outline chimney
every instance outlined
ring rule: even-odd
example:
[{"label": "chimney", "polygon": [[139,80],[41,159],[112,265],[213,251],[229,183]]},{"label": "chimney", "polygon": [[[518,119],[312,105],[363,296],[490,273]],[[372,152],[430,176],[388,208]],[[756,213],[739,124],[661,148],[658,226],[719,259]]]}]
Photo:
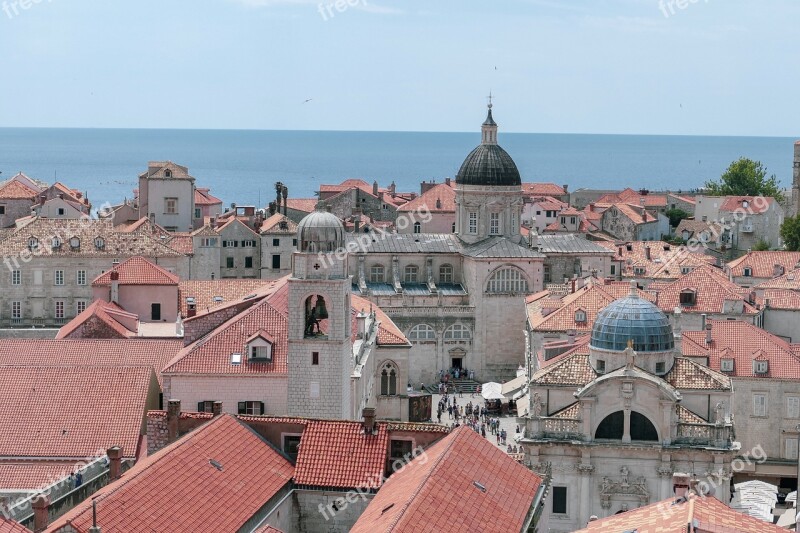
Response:
[{"label": "chimney", "polygon": [[448,177],[446,178],[445,179],[445,184],[449,186],[451,183],[451,179],[452,178]]},{"label": "chimney", "polygon": [[376,181],[374,181],[372,187],[372,192],[373,196],[378,196],[379,189],[378,182]]},{"label": "chimney", "polygon": [[46,201],[46,195],[42,194],[39,198],[40,202],[40,205],[43,205]]},{"label": "chimney", "polygon": [[222,413],[223,402],[221,401],[214,401],[212,407],[212,412],[214,417],[219,417]]},{"label": "chimney", "polygon": [[568,341],[569,345],[574,345],[576,339],[576,335],[577,335],[576,331],[577,330],[571,329],[567,331],[567,333]]},{"label": "chimney", "polygon": [[394,181],[393,180],[389,187],[389,193],[393,196],[395,195],[396,191],[396,185]]},{"label": "chimney", "polygon": [[97,518],[96,501],[93,497],[92,504],[92,527],[89,528],[88,533],[101,533],[101,528],[97,524]]},{"label": "chimney", "polygon": [[618,254],[621,258],[623,255],[623,250],[622,246],[619,246],[618,249]]},{"label": "chimney", "polygon": [[441,199],[439,198],[437,198],[436,203],[436,209],[441,209],[442,207]]},{"label": "chimney", "polygon": [[122,448],[118,446],[115,446],[107,450],[107,456],[109,460],[109,481],[113,481],[119,479],[121,476],[121,472]]},{"label": "chimney", "polygon": [[43,532],[49,526],[49,513],[50,499],[48,495],[40,494],[34,498],[32,502],[32,506],[34,514],[34,522],[33,529],[35,533]]},{"label": "chimney", "polygon": [[707,318],[707,314],[703,313],[702,315],[701,313],[701,331],[705,331]]},{"label": "chimney", "polygon": [[364,429],[365,434],[370,435],[374,434],[375,428],[375,408],[366,407],[363,409]]},{"label": "chimney", "polygon": [[644,248],[646,260],[647,259],[649,262],[651,259],[651,249],[649,245],[648,245]]},{"label": "chimney", "polygon": [[690,478],[688,474],[676,473],[673,476],[673,492],[676,498],[686,497],[690,486]]},{"label": "chimney", "polygon": [[119,271],[114,270],[110,273],[111,283],[111,292],[110,297],[112,302],[119,305]]},{"label": "chimney", "polygon": [[594,212],[595,204],[590,202],[588,205],[588,210],[591,214],[592,213]]},{"label": "chimney", "polygon": [[706,345],[709,346],[712,344],[712,325],[711,323],[707,323],[705,327],[706,335]]},{"label": "chimney", "polygon": [[564,184],[563,186],[564,194],[568,194],[568,184]]},{"label": "chimney", "polygon": [[174,399],[170,399],[168,402],[167,415],[168,443],[173,442],[178,437],[179,427],[179,422],[181,410],[181,404],[180,400]]}]

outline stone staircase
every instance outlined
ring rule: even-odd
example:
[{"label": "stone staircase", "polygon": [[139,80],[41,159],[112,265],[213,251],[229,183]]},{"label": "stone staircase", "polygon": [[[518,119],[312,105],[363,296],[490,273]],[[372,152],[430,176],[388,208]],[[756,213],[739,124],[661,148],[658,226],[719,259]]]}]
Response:
[{"label": "stone staircase", "polygon": [[[467,394],[472,394],[476,392],[481,383],[477,381],[466,378],[461,378],[457,379],[450,379],[448,383],[448,392],[452,393],[453,392]],[[438,390],[437,385],[426,385],[425,390],[432,394],[438,394]]]}]

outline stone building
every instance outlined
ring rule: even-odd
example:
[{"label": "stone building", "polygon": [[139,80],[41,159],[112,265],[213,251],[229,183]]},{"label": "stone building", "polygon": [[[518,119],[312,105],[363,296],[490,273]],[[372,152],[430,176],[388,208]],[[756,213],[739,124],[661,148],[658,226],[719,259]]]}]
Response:
[{"label": "stone building", "polygon": [[634,288],[628,297],[615,301],[600,312],[591,331],[587,354],[565,352],[531,375],[529,414],[523,444],[534,470],[552,475],[552,486],[540,525],[543,531],[570,532],[585,526],[591,516],[605,517],[673,496],[673,473],[682,472],[706,481],[709,476],[716,480],[716,497],[727,503],[731,461],[740,449],[734,438],[731,410],[733,392],[730,378],[676,354],[674,335],[668,319],[655,305],[640,296]]},{"label": "stone building", "polygon": [[732,281],[744,287],[751,287],[773,279],[782,277],[787,273],[800,267],[800,252],[784,251],[750,251],[737,259],[728,263],[724,270],[730,277]]},{"label": "stone building", "polygon": [[138,201],[138,218],[146,217],[169,231],[181,231],[186,232],[194,230],[196,217],[195,208],[195,178],[189,175],[188,168],[169,161],[162,162],[154,161],[148,163],[148,170],[139,176]]},{"label": "stone building", "polygon": [[791,191],[791,209],[789,213],[786,213],[790,216],[797,216],[800,212],[800,141],[796,141],[794,145],[793,172],[793,179]]},{"label": "stone building", "polygon": [[292,257],[297,245],[297,224],[288,217],[277,213],[264,220],[260,228],[261,250],[261,279],[275,279],[290,274],[292,270]]},{"label": "stone building", "polygon": [[220,278],[258,278],[261,274],[261,236],[238,217],[233,216],[215,230],[220,240]]},{"label": "stone building", "polygon": [[490,110],[482,128],[482,143],[467,156],[455,178],[456,233],[438,233],[394,234],[378,232],[348,235],[349,273],[353,276],[353,293],[368,298],[388,314],[413,344],[409,361],[409,379],[413,385],[438,382],[440,371],[456,368],[473,370],[476,379],[486,381],[514,377],[524,352],[524,295],[541,290],[544,255],[526,244],[520,233],[520,213],[522,208],[521,179],[513,160],[497,143],[497,127]]},{"label": "stone building", "polygon": [[663,215],[659,214],[653,215],[645,207],[622,203],[617,203],[612,205],[602,213],[600,223],[602,230],[617,239],[627,241],[651,241],[660,240],[662,235],[669,234],[669,226],[668,219]]},{"label": "stone building", "polygon": [[337,185],[325,184],[320,186],[319,199],[324,200],[334,214],[341,219],[347,219],[356,214],[363,214],[376,221],[394,221],[397,216],[397,209],[417,196],[413,193],[398,193],[394,182],[387,188],[379,187],[377,181],[370,185],[365,181],[360,179],[348,179]]},{"label": "stone building", "polygon": [[592,276],[602,278],[616,275],[612,268],[613,251],[574,234],[565,235],[541,235],[531,238],[531,245],[545,255],[543,279],[544,284],[559,283],[578,277]]},{"label": "stone building", "polygon": [[33,182],[28,178],[20,173],[0,186],[0,228],[13,227],[15,223],[18,219],[30,216],[32,208],[41,189],[34,186]]},{"label": "stone building", "polygon": [[736,250],[746,250],[754,248],[762,239],[768,243],[772,249],[779,249],[783,244],[780,234],[780,228],[784,218],[784,210],[775,199],[770,197],[736,196],[696,196],[696,202],[695,219],[707,222],[718,222],[724,227],[724,231],[729,235],[729,246]]},{"label": "stone building", "polygon": [[454,183],[448,178],[445,183],[433,185],[419,196],[401,206],[397,210],[397,217],[395,224],[398,233],[455,233],[456,212]]}]

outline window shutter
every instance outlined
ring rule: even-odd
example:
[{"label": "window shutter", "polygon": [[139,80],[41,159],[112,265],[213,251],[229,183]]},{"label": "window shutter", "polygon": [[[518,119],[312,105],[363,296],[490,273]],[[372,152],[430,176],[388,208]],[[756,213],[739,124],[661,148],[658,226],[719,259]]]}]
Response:
[{"label": "window shutter", "polygon": [[222,242],[222,247],[225,248],[227,247],[228,241],[224,240]]},{"label": "window shutter", "polygon": [[238,402],[238,414],[246,414],[246,402]]},{"label": "window shutter", "polygon": [[263,402],[259,402],[260,406],[260,414],[263,415],[265,414],[265,403]]},{"label": "window shutter", "polygon": [[205,403],[204,401],[200,401],[199,403],[198,401],[198,406],[197,411],[200,412],[204,412]]}]

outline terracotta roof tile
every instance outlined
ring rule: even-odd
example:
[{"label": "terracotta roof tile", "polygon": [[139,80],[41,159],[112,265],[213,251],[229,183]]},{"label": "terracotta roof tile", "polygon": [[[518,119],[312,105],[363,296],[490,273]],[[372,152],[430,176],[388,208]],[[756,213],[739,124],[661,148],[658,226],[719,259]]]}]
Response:
[{"label": "terracotta roof tile", "polygon": [[211,195],[208,188],[195,188],[195,206],[203,206],[220,205],[222,204],[222,200]]},{"label": "terracotta roof tile", "polygon": [[542,483],[541,478],[518,463],[471,429],[462,426],[425,450],[425,454],[412,461],[390,477],[352,528],[351,533],[398,532],[478,531],[487,533],[515,531],[521,530]]},{"label": "terracotta roof tile", "polygon": [[676,410],[679,423],[698,424],[705,424],[709,422],[680,404],[676,408]]},{"label": "terracotta roof tile", "polygon": [[90,325],[92,330],[92,338],[97,338],[98,326],[102,327],[104,338],[116,338],[123,339],[137,336],[138,330],[129,328],[125,324],[132,325],[138,323],[138,316],[124,311],[121,307],[113,303],[102,300],[96,300],[69,322],[60,328],[55,339],[82,338],[76,332],[83,326]]},{"label": "terracotta roof tile", "polygon": [[747,268],[751,269],[751,277],[770,279],[783,276],[787,272],[800,267],[800,252],[782,251],[751,251],[741,257],[727,264],[727,269],[733,276],[738,277],[744,276],[744,269]]},{"label": "terracotta roof tile", "polygon": [[564,196],[566,193],[563,187],[553,183],[523,183],[522,186],[523,194],[530,196]]},{"label": "terracotta roof tile", "polygon": [[283,533],[282,531],[270,525],[266,525],[256,530],[255,531],[254,533]]},{"label": "terracotta roof tile", "polygon": [[726,376],[690,359],[677,357],[672,368],[663,378],[674,387],[680,389],[703,390],[726,390],[730,388],[730,379]]},{"label": "terracotta roof tile", "polygon": [[293,198],[289,197],[286,202],[287,208],[297,211],[309,213],[313,212],[316,208],[316,206],[320,199],[314,198]]},{"label": "terracotta roof tile", "polygon": [[383,479],[388,454],[389,434],[385,423],[376,423],[377,433],[373,435],[364,435],[363,423],[348,421],[320,421],[314,420],[309,422],[302,436],[295,471],[295,484],[300,485],[339,488],[377,488],[379,481]]},{"label": "terracotta roof tile", "polygon": [[594,380],[597,376],[590,364],[588,355],[583,355],[575,353],[536,371],[531,378],[531,384],[544,385],[569,386],[581,387]]},{"label": "terracotta roof tile", "polygon": [[156,381],[152,369],[143,367],[18,367],[6,366],[0,373],[0,405],[4,414],[0,421],[0,456],[29,457],[89,457],[112,446],[122,446],[126,457],[136,456],[151,380]]},{"label": "terracotta roof tile", "polygon": [[119,285],[177,285],[180,281],[178,276],[140,256],[136,256],[128,259],[99,276],[92,282],[92,286],[102,286],[111,285],[112,280],[111,277],[112,272],[117,272],[119,275]]},{"label": "terracotta roof tile", "polygon": [[[747,302],[742,288],[729,280],[721,270],[708,265],[701,265],[660,289],[658,293],[657,305],[666,313],[671,313],[677,307],[681,307],[683,312],[717,314],[723,314],[723,309],[726,301],[742,302],[743,315],[751,315],[758,312],[755,308]],[[692,305],[680,304],[681,291],[692,290],[696,292],[696,303]]]},{"label": "terracotta roof tile", "polygon": [[36,461],[34,462],[0,462],[0,489],[5,490],[11,489],[18,490],[33,490],[40,489],[69,476],[75,470],[75,461]]},{"label": "terracotta roof tile", "polygon": [[622,214],[636,224],[642,224],[655,222],[657,220],[649,211],[645,210],[642,212],[642,206],[625,203],[616,203],[612,205],[611,209],[615,208]]},{"label": "terracotta roof tile", "polygon": [[[726,196],[719,209],[720,213],[727,212],[734,212],[738,210],[742,210],[754,214],[761,214],[769,210],[775,201],[772,197],[737,196],[736,196]],[[747,207],[744,206],[747,202]]]},{"label": "terracotta roof tile", "polygon": [[230,415],[222,415],[138,463],[118,480],[99,490],[93,496],[56,520],[46,531],[53,532],[70,523],[80,533],[87,533],[92,524],[92,501],[96,501],[98,514],[104,531],[129,531],[214,532],[237,531],[283,488],[292,481],[293,466],[251,429]]},{"label": "terracotta roof tile", "polygon": [[[351,295],[351,306],[354,320],[357,313],[363,310],[371,309],[376,313],[376,318],[379,322],[379,327],[377,340],[379,345],[408,345],[410,344],[404,333],[400,330],[388,315],[381,309],[365,298],[355,295]],[[358,331],[354,326],[352,329],[354,334]]]},{"label": "terracotta roof tile", "polygon": [[[796,310],[800,309],[800,294],[797,290],[781,289],[765,289],[761,295],[756,297],[757,304],[763,306],[767,306],[767,300],[769,300],[769,308],[773,309],[792,310]],[[787,280],[787,284],[794,282]]]},{"label": "terracotta roof tile", "polygon": [[[297,224],[287,217],[279,213],[276,213],[263,221],[260,230],[261,234],[266,233],[297,234]],[[285,222],[285,229],[280,226],[281,222]]]},{"label": "terracotta roof tile", "polygon": [[175,232],[171,234],[171,238],[166,242],[167,246],[180,253],[188,255],[194,253],[194,247],[192,235],[191,233],[181,233]]},{"label": "terracotta roof tile", "polygon": [[456,208],[455,203],[455,196],[454,181],[449,184],[445,183],[436,185],[428,190],[420,196],[402,205],[398,210],[402,212],[410,212],[424,210],[434,213],[454,213]]},{"label": "terracotta roof tile", "polygon": [[[219,280],[180,280],[178,292],[181,317],[188,317],[188,307],[187,298],[194,298],[197,311],[218,307],[243,298],[260,290],[271,286],[274,282],[260,279],[223,279]],[[215,298],[222,298],[216,302]]]},{"label": "terracotta roof tile", "polygon": [[[711,325],[711,345],[705,344],[706,332],[692,331],[683,332],[683,339],[692,341],[681,345],[685,356],[707,357],[709,367],[717,371],[721,371],[721,359],[734,359],[734,372],[724,372],[725,375],[736,377],[785,379],[800,380],[800,354],[786,341],[762,329],[743,321],[710,320],[706,323]],[[768,360],[768,372],[764,374],[756,374],[753,367],[753,359]]]},{"label": "terracotta roof tile", "polygon": [[39,191],[36,191],[16,180],[11,180],[0,186],[0,199],[10,200],[19,199],[26,199],[33,202]]},{"label": "terracotta roof tile", "polygon": [[575,533],[619,533],[625,531],[635,531],[639,533],[681,533],[694,529],[698,531],[720,533],[748,533],[756,531],[762,533],[785,533],[786,529],[749,516],[732,509],[714,497],[699,497],[691,495],[689,500],[678,504],[675,499],[669,499],[616,515],[590,522],[586,528]]},{"label": "terracotta roof tile", "polygon": [[576,402],[570,405],[551,415],[550,414],[550,418],[580,420],[582,411],[580,406],[580,402]]},{"label": "terracotta roof tile", "polygon": [[0,533],[32,533],[29,529],[14,521],[8,520],[0,516]]},{"label": "terracotta roof tile", "polygon": [[75,367],[83,367],[87,366],[117,368],[137,366],[147,367],[155,371],[160,381],[160,369],[176,355],[183,346],[181,339],[155,340],[129,339],[125,340],[109,339],[72,339],[60,340],[38,339],[4,339],[0,344],[0,367],[14,366]]}]

